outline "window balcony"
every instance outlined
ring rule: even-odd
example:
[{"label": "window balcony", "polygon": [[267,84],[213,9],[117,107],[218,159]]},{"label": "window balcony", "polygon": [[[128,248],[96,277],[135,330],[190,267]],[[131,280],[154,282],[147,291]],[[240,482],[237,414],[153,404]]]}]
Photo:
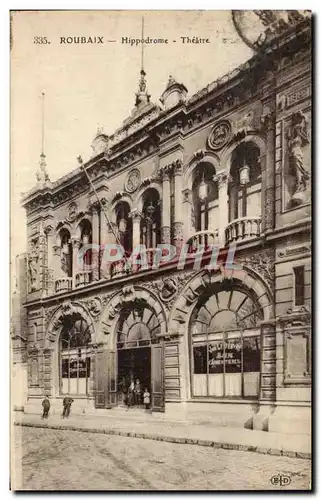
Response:
[{"label": "window balcony", "polygon": [[155,262],[159,262],[157,261],[160,260],[160,250],[156,248],[148,248],[143,252],[139,255],[136,255],[136,259],[142,263],[138,264],[130,262],[129,258],[123,258],[120,260],[112,263],[110,267],[110,276],[112,279],[117,277],[118,278],[134,273],[147,270],[155,269]]},{"label": "window balcony", "polygon": [[237,242],[254,239],[260,237],[261,227],[261,217],[242,217],[230,222],[226,228],[225,233],[226,245],[227,245],[233,242]]},{"label": "window balcony", "polygon": [[84,271],[77,273],[75,277],[75,288],[79,288],[85,286],[91,282],[92,280],[92,272]]},{"label": "window balcony", "polygon": [[188,245],[189,249],[189,253],[196,253],[200,247],[205,250],[211,246],[215,245],[216,247],[219,243],[218,234],[218,229],[213,230],[205,230],[197,232],[187,240],[186,244]]},{"label": "window balcony", "polygon": [[63,277],[65,278],[60,278],[55,280],[55,292],[57,293],[64,292],[68,292],[72,290],[72,278],[70,277]]},{"label": "window balcony", "polygon": [[124,258],[123,258],[119,260],[111,263],[110,268],[110,278],[118,278],[127,275],[130,271],[131,273],[131,267],[129,262]]}]

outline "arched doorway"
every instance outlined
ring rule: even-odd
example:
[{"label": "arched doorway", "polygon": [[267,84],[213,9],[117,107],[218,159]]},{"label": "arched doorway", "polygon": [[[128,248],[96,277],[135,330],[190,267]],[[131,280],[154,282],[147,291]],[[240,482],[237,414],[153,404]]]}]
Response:
[{"label": "arched doorway", "polygon": [[145,388],[152,393],[152,356],[151,347],[155,344],[159,344],[159,339],[158,335],[161,330],[160,322],[154,310],[144,302],[140,303],[136,301],[125,305],[120,312],[117,324],[117,400],[119,404],[123,404],[128,393],[128,388],[133,383],[135,387],[135,396],[133,402],[135,406],[142,406],[143,402],[142,396]]},{"label": "arched doorway", "polygon": [[215,283],[207,288],[200,296],[190,318],[189,329],[190,360],[191,370],[191,389],[192,397],[239,398],[248,398],[255,399],[259,398],[260,382],[260,322],[264,317],[263,311],[254,293],[240,285],[225,283]]}]

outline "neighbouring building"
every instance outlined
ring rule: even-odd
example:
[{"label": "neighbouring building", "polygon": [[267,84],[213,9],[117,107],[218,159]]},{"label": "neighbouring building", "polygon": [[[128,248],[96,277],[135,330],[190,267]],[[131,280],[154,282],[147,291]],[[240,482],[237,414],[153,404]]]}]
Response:
[{"label": "neighbouring building", "polygon": [[[147,91],[146,74],[142,69],[133,112],[113,135],[107,136],[100,129],[94,139],[92,156],[56,182],[50,181],[43,155],[35,188],[24,196],[22,202],[26,210],[28,247],[21,279],[28,289],[20,292],[23,299],[19,332],[13,335],[15,369],[27,372],[27,400],[24,404],[26,411],[39,410],[44,393],[49,394],[54,408],[61,408],[61,399],[68,393],[75,399],[74,411],[94,413],[123,404],[123,386],[139,378],[142,388],[149,387],[152,397],[152,409],[169,416],[281,432],[309,432],[311,386],[311,19],[298,13],[288,20],[271,41],[263,44],[250,60],[189,98],[187,88],[170,76],[161,98],[162,106],[154,104]],[[157,266],[153,265],[159,244],[172,244],[179,255],[184,244],[188,245],[188,257],[179,270],[177,258]],[[124,257],[115,263],[103,258],[103,245],[119,243],[127,250]],[[146,247],[147,269],[129,259],[132,249],[142,244]],[[239,268],[231,271],[224,268],[227,252],[233,243],[236,247],[234,259]],[[220,247],[218,265],[213,269],[206,269],[212,255],[212,244]],[[87,244],[95,244],[85,255],[80,269],[79,252]]]}]

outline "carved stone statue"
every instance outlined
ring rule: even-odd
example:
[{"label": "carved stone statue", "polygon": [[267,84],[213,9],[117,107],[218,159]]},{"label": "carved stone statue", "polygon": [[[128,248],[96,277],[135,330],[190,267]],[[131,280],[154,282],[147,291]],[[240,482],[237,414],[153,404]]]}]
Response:
[{"label": "carved stone statue", "polygon": [[37,288],[38,270],[37,259],[30,256],[28,260],[28,268],[29,278],[30,290],[31,292],[36,290]]},{"label": "carved stone statue", "polygon": [[291,200],[297,204],[304,202],[304,193],[307,189],[307,184],[310,178],[310,174],[304,164],[304,160],[303,149],[309,142],[307,127],[308,123],[306,116],[300,111],[292,114],[292,119],[291,126],[288,133],[288,144],[289,162],[290,170],[294,173],[296,180],[294,193],[293,194]]},{"label": "carved stone statue", "polygon": [[178,290],[177,284],[174,279],[170,278],[164,278],[163,281],[163,285],[160,293],[160,297],[164,300],[166,301],[170,299],[177,291],[177,288]]},{"label": "carved stone statue", "polygon": [[38,280],[38,267],[39,249],[38,240],[35,240],[31,241],[31,246],[28,258],[28,268],[29,284],[30,292],[37,290]]}]

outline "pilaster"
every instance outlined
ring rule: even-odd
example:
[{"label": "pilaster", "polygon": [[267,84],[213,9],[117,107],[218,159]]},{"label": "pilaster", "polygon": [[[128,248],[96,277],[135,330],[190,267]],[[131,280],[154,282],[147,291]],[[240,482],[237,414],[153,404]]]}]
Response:
[{"label": "pilaster", "polygon": [[275,225],[275,167],[274,169],[275,161],[275,112],[270,112],[263,117],[263,127],[266,134],[266,154],[265,158],[261,158],[262,169],[263,173],[263,182],[262,189],[264,189],[263,197],[264,203],[261,205],[263,206],[262,229],[265,232],[273,229]]},{"label": "pilaster", "polygon": [[170,244],[171,240],[170,229],[171,215],[170,192],[170,178],[172,171],[172,165],[166,165],[160,169],[159,173],[161,177],[162,181],[162,190],[163,194],[162,201],[162,219],[161,236],[161,240],[163,244]]},{"label": "pilaster", "polygon": [[178,160],[173,163],[174,185],[175,200],[174,209],[174,244],[179,251],[183,242],[183,224],[182,201],[182,164],[181,160]]},{"label": "pilaster", "polygon": [[231,176],[227,172],[223,171],[216,174],[213,178],[214,182],[217,182],[219,190],[219,242],[220,246],[225,247],[225,230],[228,224],[228,185],[232,180]]}]

